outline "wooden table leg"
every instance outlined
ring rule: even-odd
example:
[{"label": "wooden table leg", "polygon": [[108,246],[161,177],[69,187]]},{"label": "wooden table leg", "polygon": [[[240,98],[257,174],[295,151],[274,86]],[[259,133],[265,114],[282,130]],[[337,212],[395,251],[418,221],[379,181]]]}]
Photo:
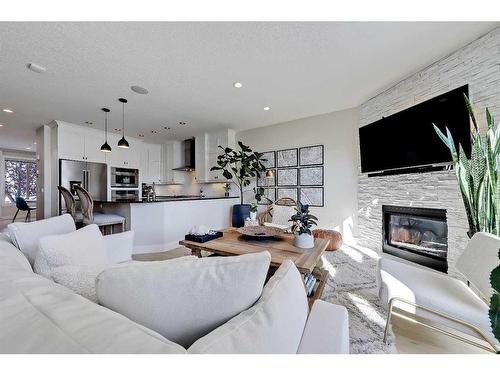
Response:
[{"label": "wooden table leg", "polygon": [[201,252],[201,250],[197,249],[191,249],[191,254],[198,257],[199,258],[201,258],[202,257]]}]

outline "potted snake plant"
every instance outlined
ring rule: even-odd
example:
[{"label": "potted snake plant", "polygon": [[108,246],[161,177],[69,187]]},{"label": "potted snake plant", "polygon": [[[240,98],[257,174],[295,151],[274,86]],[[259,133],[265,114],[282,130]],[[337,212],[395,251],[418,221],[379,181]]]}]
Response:
[{"label": "potted snake plant", "polygon": [[317,225],[317,217],[313,215],[309,212],[309,205],[304,205],[299,201],[296,208],[297,212],[291,217],[289,221],[293,223],[291,231],[294,233],[294,243],[296,247],[303,248],[305,249],[314,247],[314,238],[312,234],[311,228],[313,225]]},{"label": "potted snake plant", "polygon": [[[434,124],[434,128],[437,134],[450,151],[454,170],[464,204],[469,226],[468,236],[472,237],[476,232],[486,232],[500,237],[500,126],[494,123],[494,118],[486,108],[486,120],[487,128],[485,132],[480,132],[469,98],[464,95],[465,102],[473,125],[471,133],[472,149],[470,161],[464,151],[462,145],[458,145],[458,152],[451,132],[446,127],[446,135]],[[489,314],[492,329],[496,338],[500,340],[500,267],[496,267],[490,274],[490,284],[494,292],[491,298]]]}]

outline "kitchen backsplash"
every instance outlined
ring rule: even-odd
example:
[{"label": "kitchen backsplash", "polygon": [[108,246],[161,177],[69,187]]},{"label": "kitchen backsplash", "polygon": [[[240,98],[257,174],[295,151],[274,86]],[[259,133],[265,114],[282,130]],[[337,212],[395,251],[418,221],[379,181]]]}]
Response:
[{"label": "kitchen backsplash", "polygon": [[[176,185],[156,185],[156,191],[157,195],[193,195],[200,194],[200,188],[204,189],[203,190],[203,195],[208,196],[224,196],[224,183],[205,183],[201,184],[196,181],[195,176],[195,172],[184,172],[184,184]],[[238,191],[232,186],[230,193],[231,197],[232,196],[238,195]]]}]

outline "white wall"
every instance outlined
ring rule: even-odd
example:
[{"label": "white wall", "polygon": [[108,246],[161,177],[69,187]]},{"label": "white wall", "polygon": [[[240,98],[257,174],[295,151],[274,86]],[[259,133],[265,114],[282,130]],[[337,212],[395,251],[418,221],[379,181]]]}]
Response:
[{"label": "white wall", "polygon": [[324,186],[325,190],[325,207],[311,208],[312,213],[319,218],[319,227],[341,230],[346,241],[350,241],[355,234],[357,206],[357,145],[358,109],[351,109],[292,121],[271,126],[262,127],[237,133],[236,137],[254,150],[262,152],[320,144],[324,145],[325,158],[324,162],[325,172]]},{"label": "white wall", "polygon": [[[500,118],[500,27],[457,51],[403,80],[360,106],[360,127],[398,112],[463,85],[469,84],[469,96],[473,104],[480,127],[485,128],[485,110],[487,106],[496,119]],[[459,189],[453,171],[442,171],[430,173],[368,178],[365,174],[360,176],[358,197],[359,217],[359,243],[378,251],[382,250],[382,205],[392,205],[439,208],[447,210],[448,230],[448,274],[459,276],[455,268],[455,262],[462,253],[468,241],[467,233],[468,227],[466,215]]]}]

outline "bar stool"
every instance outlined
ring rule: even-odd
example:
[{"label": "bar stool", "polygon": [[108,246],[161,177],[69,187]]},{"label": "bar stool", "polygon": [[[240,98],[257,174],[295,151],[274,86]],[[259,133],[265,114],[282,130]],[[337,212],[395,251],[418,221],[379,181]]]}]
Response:
[{"label": "bar stool", "polygon": [[125,217],[115,214],[108,214],[96,212],[93,211],[94,205],[93,200],[88,191],[83,188],[79,186],[75,186],[75,190],[79,198],[81,206],[81,210],[83,217],[83,225],[95,224],[99,226],[102,232],[105,234],[105,227],[110,226],[110,233],[113,234],[113,226],[117,224],[121,224],[122,232],[125,231]]},{"label": "bar stool", "polygon": [[81,211],[76,211],[76,202],[74,197],[69,190],[62,186],[57,187],[65,202],[66,209],[65,211],[70,214],[75,222],[76,227],[78,228],[83,226],[83,215]]}]

